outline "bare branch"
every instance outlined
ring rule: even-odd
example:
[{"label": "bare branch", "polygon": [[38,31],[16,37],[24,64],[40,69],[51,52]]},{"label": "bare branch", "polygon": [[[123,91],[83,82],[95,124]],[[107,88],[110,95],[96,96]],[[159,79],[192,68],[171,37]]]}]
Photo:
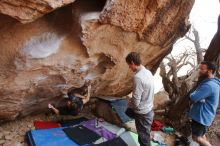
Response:
[{"label": "bare branch", "polygon": [[187,53],[183,53],[179,60],[178,59],[177,64],[179,64],[183,61],[181,60],[185,60],[188,56],[188,54]]},{"label": "bare branch", "polygon": [[186,39],[190,40],[192,43],[195,43],[195,40],[191,39],[189,36],[185,35]]},{"label": "bare branch", "polygon": [[187,61],[186,64],[192,66],[190,67],[195,68],[196,67],[195,64],[190,63],[192,62]]}]

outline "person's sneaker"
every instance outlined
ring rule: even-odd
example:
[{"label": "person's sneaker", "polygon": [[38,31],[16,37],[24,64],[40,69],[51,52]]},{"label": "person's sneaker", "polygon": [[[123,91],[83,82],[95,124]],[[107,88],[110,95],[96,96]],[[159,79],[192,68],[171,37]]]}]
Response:
[{"label": "person's sneaker", "polygon": [[191,143],[190,142],[186,137],[182,136],[178,136],[175,141],[175,145],[173,146],[187,146]]},{"label": "person's sneaker", "polygon": [[190,142],[187,137],[181,136],[180,139],[185,145],[189,145],[190,143]]}]

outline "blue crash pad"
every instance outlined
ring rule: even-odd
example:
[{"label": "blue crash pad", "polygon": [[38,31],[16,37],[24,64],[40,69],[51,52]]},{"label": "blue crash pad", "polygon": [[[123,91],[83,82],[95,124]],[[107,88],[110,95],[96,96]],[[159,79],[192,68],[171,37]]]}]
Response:
[{"label": "blue crash pad", "polygon": [[63,132],[62,128],[54,128],[50,129],[36,130],[29,131],[31,132],[27,134],[27,136],[30,146],[62,146],[79,146],[75,142],[68,138],[66,134]]},{"label": "blue crash pad", "polygon": [[118,99],[120,100],[115,100],[110,102],[112,106],[123,123],[125,123],[132,120],[132,119],[125,114],[125,112],[127,108],[128,103],[127,99]]}]

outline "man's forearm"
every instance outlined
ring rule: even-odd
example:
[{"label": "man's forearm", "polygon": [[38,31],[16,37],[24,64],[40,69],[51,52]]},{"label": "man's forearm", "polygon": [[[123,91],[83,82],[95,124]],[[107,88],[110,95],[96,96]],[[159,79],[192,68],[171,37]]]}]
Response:
[{"label": "man's forearm", "polygon": [[76,93],[75,92],[74,96],[84,99],[82,98],[86,98],[86,97],[80,94]]},{"label": "man's forearm", "polygon": [[52,110],[58,115],[60,114],[58,109],[57,109],[53,107],[52,106]]}]

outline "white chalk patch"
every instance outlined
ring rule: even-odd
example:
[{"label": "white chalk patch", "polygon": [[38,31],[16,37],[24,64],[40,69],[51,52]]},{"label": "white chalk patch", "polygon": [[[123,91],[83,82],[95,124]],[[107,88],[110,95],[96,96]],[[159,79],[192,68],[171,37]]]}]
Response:
[{"label": "white chalk patch", "polygon": [[41,75],[41,76],[36,77],[36,81],[41,81],[47,79],[49,77],[45,76]]},{"label": "white chalk patch", "polygon": [[67,88],[69,86],[66,84],[57,84],[59,85],[55,85],[54,87],[61,88]]},{"label": "white chalk patch", "polygon": [[88,71],[89,67],[87,64],[85,65],[84,65],[80,68],[80,72],[84,72]]},{"label": "white chalk patch", "polygon": [[23,70],[25,68],[24,61],[23,61],[19,58],[15,58],[14,62],[14,66],[15,65],[17,70]]},{"label": "white chalk patch", "polygon": [[90,20],[99,20],[99,18],[100,12],[88,12],[90,13],[85,13],[80,16],[80,20],[81,28],[84,30],[86,26],[86,22]]},{"label": "white chalk patch", "polygon": [[85,80],[93,80],[94,76],[92,73],[89,73],[85,78]]},{"label": "white chalk patch", "polygon": [[45,33],[39,36],[33,37],[26,43],[23,49],[24,53],[28,55],[29,57],[38,59],[41,58],[45,58],[51,55],[56,53],[58,51],[60,44],[62,41],[64,37],[61,37],[54,33],[48,33],[50,32],[46,33]]},{"label": "white chalk patch", "polygon": [[105,5],[103,9],[103,11],[107,11],[111,10],[114,3],[114,0],[107,0]]},{"label": "white chalk patch", "polygon": [[100,12],[87,12],[89,13],[85,13],[81,14],[80,19],[80,21],[81,23],[89,20],[94,20],[94,19],[98,20],[99,18]]}]

